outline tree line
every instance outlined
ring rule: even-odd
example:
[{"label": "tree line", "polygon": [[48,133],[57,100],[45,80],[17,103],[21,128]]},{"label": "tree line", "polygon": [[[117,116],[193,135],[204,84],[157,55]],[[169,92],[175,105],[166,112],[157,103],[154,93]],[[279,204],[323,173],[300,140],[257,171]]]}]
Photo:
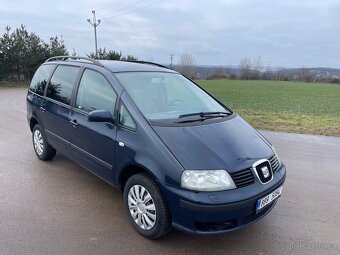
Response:
[{"label": "tree line", "polygon": [[340,79],[336,77],[328,76],[321,76],[320,74],[314,73],[308,68],[298,68],[292,69],[278,68],[272,69],[274,68],[264,68],[262,58],[259,56],[252,59],[250,58],[243,58],[240,63],[240,79],[251,79],[270,80],[289,81],[312,82],[322,82],[339,83]]},{"label": "tree line", "polygon": [[[63,39],[57,36],[51,36],[47,42],[43,41],[35,32],[28,32],[25,26],[22,25],[18,28],[12,30],[8,25],[0,39],[0,81],[26,81],[30,80],[38,67],[47,59],[54,56],[65,56],[69,55],[65,45]],[[293,69],[277,68],[274,70],[264,68],[261,56],[253,58],[246,57],[241,60],[238,68],[218,66],[208,73],[203,75],[199,73],[197,63],[193,55],[185,53],[180,56],[178,65],[173,68],[189,78],[194,79],[250,79],[273,80],[292,81],[315,82],[323,82],[340,83],[340,78],[332,76],[324,76],[311,72],[310,69],[304,68]],[[109,60],[136,61],[139,59],[132,55],[124,55],[120,52],[103,48],[99,48],[98,53],[90,53],[86,54],[88,57]],[[72,55],[76,55],[74,49]]]},{"label": "tree line", "polygon": [[96,53],[90,53],[86,55],[91,58],[95,58],[103,60],[111,60],[128,61],[138,61],[138,58],[132,55],[128,55],[124,56],[123,55],[121,51],[120,52],[112,50],[108,50],[108,52],[105,47],[103,48],[99,48],[97,54],[99,55],[97,56],[96,57]]},{"label": "tree line", "polygon": [[1,36],[0,41],[0,80],[13,81],[22,81],[31,79],[37,67],[47,59],[53,56],[60,55],[68,55],[63,39],[56,36],[51,36],[48,42],[44,42],[38,35],[33,32],[28,32],[25,26],[21,25],[20,27],[13,30],[8,26],[5,28],[6,32]]},{"label": "tree line", "polygon": [[[7,25],[5,31],[0,38],[0,81],[27,81],[32,78],[36,70],[44,61],[53,56],[68,56],[69,54],[62,38],[55,36],[49,38],[48,42],[46,42],[39,37],[35,32],[28,32],[25,26],[21,25],[19,28],[13,29]],[[101,47],[98,51],[98,59],[130,61],[135,61],[139,59],[135,56],[129,55],[124,56],[122,52],[118,52],[111,50],[107,50]],[[96,53],[88,53],[87,56],[92,58],[96,58]],[[75,51],[73,51],[72,56],[76,55]]]},{"label": "tree line", "polygon": [[202,69],[195,63],[197,63],[193,55],[186,53],[179,58],[178,65],[174,66],[175,70],[192,79],[206,79],[210,80],[215,79],[229,79],[252,80],[265,80],[288,81],[311,82],[338,83],[340,84],[340,78],[333,75],[326,75],[318,73],[307,68],[297,68],[293,69],[279,68],[268,68],[264,67],[261,56],[253,57],[255,58],[246,57],[241,60],[238,67],[224,66],[219,66]]}]

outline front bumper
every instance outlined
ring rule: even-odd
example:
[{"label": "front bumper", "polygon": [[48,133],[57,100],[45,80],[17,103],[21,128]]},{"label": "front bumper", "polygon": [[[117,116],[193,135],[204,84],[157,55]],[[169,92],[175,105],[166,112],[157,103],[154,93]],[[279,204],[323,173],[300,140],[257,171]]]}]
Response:
[{"label": "front bumper", "polygon": [[253,223],[265,216],[276,205],[277,199],[256,213],[256,204],[259,199],[265,196],[284,184],[286,176],[286,169],[283,163],[279,170],[275,172],[274,176],[272,181],[264,185],[260,183],[255,177],[255,183],[248,186],[232,190],[216,192],[198,192],[190,191],[168,186],[163,187],[172,216],[173,227],[188,232],[202,234],[214,234],[233,231]]}]

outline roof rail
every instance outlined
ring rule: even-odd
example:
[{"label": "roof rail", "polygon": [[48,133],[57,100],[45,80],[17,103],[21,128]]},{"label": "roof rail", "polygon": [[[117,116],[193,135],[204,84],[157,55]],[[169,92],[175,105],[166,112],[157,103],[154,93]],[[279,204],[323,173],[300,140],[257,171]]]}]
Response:
[{"label": "roof rail", "polygon": [[148,64],[153,65],[164,68],[169,69],[171,68],[168,67],[157,63],[146,61],[141,61],[135,60],[137,61],[124,61],[127,62],[137,63],[144,64]]},{"label": "roof rail", "polygon": [[55,61],[59,60],[61,61],[65,61],[69,59],[70,60],[85,60],[91,62],[96,65],[103,66],[105,66],[97,60],[92,58],[76,56],[55,56],[46,60],[45,62]]}]

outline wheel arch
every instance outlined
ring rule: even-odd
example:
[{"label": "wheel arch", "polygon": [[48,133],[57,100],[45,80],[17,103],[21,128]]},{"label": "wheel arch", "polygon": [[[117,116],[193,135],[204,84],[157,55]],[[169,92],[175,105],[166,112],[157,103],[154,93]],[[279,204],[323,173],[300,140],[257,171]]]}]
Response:
[{"label": "wheel arch", "polygon": [[124,187],[128,179],[132,176],[138,173],[144,173],[151,177],[151,178],[157,182],[159,181],[155,175],[147,168],[141,165],[137,164],[129,164],[125,166],[124,166],[120,172],[118,178],[118,185],[123,192],[124,188]]},{"label": "wheel arch", "polygon": [[38,124],[39,124],[39,123],[35,117],[31,117],[29,124],[31,132],[32,132],[35,125]]}]

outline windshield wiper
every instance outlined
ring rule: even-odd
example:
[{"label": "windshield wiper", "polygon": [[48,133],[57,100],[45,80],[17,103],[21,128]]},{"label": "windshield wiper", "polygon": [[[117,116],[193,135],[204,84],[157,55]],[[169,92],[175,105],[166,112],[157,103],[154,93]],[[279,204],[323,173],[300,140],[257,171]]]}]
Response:
[{"label": "windshield wiper", "polygon": [[192,122],[203,121],[207,119],[223,117],[231,115],[233,113],[223,112],[198,112],[196,113],[192,113],[180,115],[179,118],[183,118],[187,117],[198,116],[199,118],[183,120],[176,122],[177,123],[188,123]]},{"label": "windshield wiper", "polygon": [[197,113],[192,113],[179,115],[179,118],[181,118],[193,116],[200,116],[202,118],[206,117],[207,118],[213,117],[211,118],[218,117],[222,117],[227,116],[232,114],[228,112],[195,112]]}]

